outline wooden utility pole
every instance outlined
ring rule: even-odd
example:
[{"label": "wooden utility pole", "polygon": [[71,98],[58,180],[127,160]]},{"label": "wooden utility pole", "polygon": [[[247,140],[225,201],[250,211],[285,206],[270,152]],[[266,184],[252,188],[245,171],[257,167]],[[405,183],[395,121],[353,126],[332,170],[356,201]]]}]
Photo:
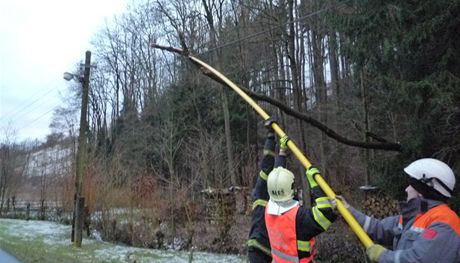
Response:
[{"label": "wooden utility pole", "polygon": [[[370,139],[367,133],[370,129],[369,124],[370,123],[369,119],[368,98],[367,91],[368,93],[367,85],[366,87],[365,80],[365,76],[364,69],[363,69],[360,74],[361,84],[362,106],[363,113],[364,119],[364,129],[363,134],[365,143],[370,143]],[[364,149],[365,161],[365,185],[367,186],[371,185],[370,174],[370,149]]]},{"label": "wooden utility pole", "polygon": [[84,197],[82,192],[83,178],[84,172],[85,174],[87,147],[87,132],[88,128],[87,115],[89,91],[90,70],[91,58],[91,52],[86,50],[83,79],[79,78],[82,85],[82,96],[81,111],[79,135],[78,144],[76,172],[76,178],[75,185],[76,185],[74,213],[75,218],[73,227],[74,229],[72,237],[76,247],[81,247],[82,241],[82,237],[84,202]]}]

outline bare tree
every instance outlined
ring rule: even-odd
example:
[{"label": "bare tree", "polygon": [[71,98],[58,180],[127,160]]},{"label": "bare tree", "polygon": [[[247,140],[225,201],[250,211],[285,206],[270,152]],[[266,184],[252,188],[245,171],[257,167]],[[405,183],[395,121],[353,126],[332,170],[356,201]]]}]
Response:
[{"label": "bare tree", "polygon": [[[209,30],[210,48],[214,55],[213,60],[218,70],[222,70],[222,51],[218,44],[218,39],[220,34],[223,29],[224,15],[225,9],[224,0],[202,0],[202,5],[205,12],[205,17],[208,23]],[[226,93],[226,91],[223,86],[219,86],[220,90],[220,95],[222,103],[222,108],[224,119],[224,126],[227,155],[228,170],[231,178],[231,184],[235,186],[239,184],[239,181],[235,173],[232,141],[231,137],[230,118],[228,99]]]},{"label": "bare tree", "polygon": [[10,189],[9,188],[11,183],[10,182],[14,172],[15,167],[14,152],[15,143],[14,142],[14,136],[15,132],[11,125],[8,125],[8,127],[5,127],[3,131],[3,140],[0,144],[0,215],[2,214],[3,208],[5,201],[5,196],[7,196]]}]

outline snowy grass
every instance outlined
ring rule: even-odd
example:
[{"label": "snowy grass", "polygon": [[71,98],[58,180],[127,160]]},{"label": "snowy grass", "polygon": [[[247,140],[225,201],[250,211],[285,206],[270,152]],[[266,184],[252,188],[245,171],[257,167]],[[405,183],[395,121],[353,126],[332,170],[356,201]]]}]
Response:
[{"label": "snowy grass", "polygon": [[228,255],[197,252],[192,253],[179,251],[146,249],[123,246],[97,240],[84,238],[82,244],[82,248],[76,248],[70,241],[71,227],[51,222],[43,221],[28,221],[8,219],[0,219],[0,247],[9,252],[25,263],[34,262],[47,262],[51,263],[72,262],[100,262],[127,263],[132,262],[141,263],[156,262],[160,263],[173,262],[210,262],[222,262],[226,263],[247,262],[245,258],[232,255]]}]

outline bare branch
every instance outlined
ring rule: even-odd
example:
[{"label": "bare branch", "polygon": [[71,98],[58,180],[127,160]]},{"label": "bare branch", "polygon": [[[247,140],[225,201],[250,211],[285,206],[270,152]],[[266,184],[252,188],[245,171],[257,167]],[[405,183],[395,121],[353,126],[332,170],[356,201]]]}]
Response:
[{"label": "bare branch", "polygon": [[[403,149],[400,143],[388,142],[370,132],[367,132],[375,138],[379,138],[379,142],[376,143],[372,142],[365,142],[352,140],[340,135],[326,125],[308,115],[295,110],[287,106],[281,102],[270,97],[253,92],[245,88],[240,87],[242,90],[254,99],[260,101],[264,101],[272,105],[277,107],[287,114],[298,119],[302,120],[319,129],[331,138],[346,145],[369,149],[377,149],[382,150],[402,152]],[[192,58],[192,56],[184,54],[183,50],[178,48],[162,46],[155,44],[151,44],[152,47],[172,52]],[[193,64],[200,68],[201,72],[205,75],[222,84],[228,86],[225,82],[211,72],[202,68],[202,67],[195,63]]]}]

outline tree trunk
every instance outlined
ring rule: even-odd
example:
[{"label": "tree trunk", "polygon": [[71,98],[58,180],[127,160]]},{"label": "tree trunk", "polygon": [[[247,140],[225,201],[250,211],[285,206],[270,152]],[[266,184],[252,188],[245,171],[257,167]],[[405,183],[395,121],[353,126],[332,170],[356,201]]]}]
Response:
[{"label": "tree trunk", "polygon": [[[294,109],[298,111],[302,111],[302,107],[304,99],[301,84],[301,75],[302,75],[300,71],[301,65],[297,64],[300,60],[297,50],[304,47],[296,47],[297,32],[295,26],[294,19],[295,21],[294,11],[295,9],[293,0],[288,0],[288,9],[287,11],[288,15],[289,27],[287,37],[287,53],[289,58],[292,81],[294,105]],[[304,129],[303,122],[296,118],[296,124],[298,136],[300,140],[299,145],[301,149],[306,149],[305,135]],[[310,206],[310,198],[308,198],[309,194],[306,192],[302,192],[303,194],[302,198],[307,206]],[[303,189],[308,189],[306,179],[305,181],[305,176],[300,176],[300,182]],[[297,174],[303,174],[304,170],[302,166],[298,166],[296,170],[297,170]]]},{"label": "tree trunk", "polygon": [[[223,85],[219,85],[219,90],[222,103],[222,108],[224,119],[225,138],[226,144],[226,150],[228,165],[228,170],[230,175],[231,185],[238,185],[238,181],[236,177],[234,166],[233,148],[232,145],[230,123],[230,116],[228,103],[228,99]],[[208,24],[210,28],[210,35],[211,49],[216,49],[216,55],[214,58],[216,69],[220,71],[222,68],[221,57],[222,59],[221,49],[217,45],[217,31],[214,25],[214,19],[212,11],[209,4],[204,0],[202,0],[203,6],[205,10],[206,14],[205,14]],[[218,21],[221,26],[223,21]],[[218,17],[223,17],[219,15]],[[218,9],[221,10],[221,8]]]},{"label": "tree trunk", "polygon": [[[366,143],[370,143],[370,139],[368,135],[368,132],[370,129],[369,113],[368,106],[368,97],[367,92],[368,94],[367,86],[365,83],[365,75],[364,68],[360,75],[361,82],[360,83],[361,88],[362,104],[364,128],[363,134],[363,138]],[[371,150],[369,149],[364,149],[365,171],[365,178],[364,182],[366,186],[371,184],[370,175],[370,168],[369,168],[371,161]]]},{"label": "tree trunk", "polygon": [[[322,123],[327,124],[327,95],[326,86],[323,73],[324,69],[323,65],[322,52],[322,35],[316,28],[318,23],[312,23],[312,30],[311,34],[312,40],[313,62],[313,72],[314,82],[316,90],[316,94],[318,113],[318,118]],[[326,169],[327,171],[326,163],[327,165],[326,158],[327,140],[325,135],[321,131],[320,138],[320,158],[322,171],[326,176]]]},{"label": "tree trunk", "polygon": [[[339,122],[341,110],[340,105],[340,96],[339,73],[339,66],[337,51],[337,41],[336,32],[330,30],[328,41],[328,51],[330,64],[331,84],[332,98],[334,101],[334,109],[332,113],[333,123],[332,125],[336,131],[339,129]],[[333,149],[335,149],[334,158],[336,162],[335,176],[334,181],[337,182],[338,178],[342,178],[341,172],[343,169],[341,166],[343,165],[342,160],[342,155],[344,150],[342,145],[333,140],[332,145]]]}]

